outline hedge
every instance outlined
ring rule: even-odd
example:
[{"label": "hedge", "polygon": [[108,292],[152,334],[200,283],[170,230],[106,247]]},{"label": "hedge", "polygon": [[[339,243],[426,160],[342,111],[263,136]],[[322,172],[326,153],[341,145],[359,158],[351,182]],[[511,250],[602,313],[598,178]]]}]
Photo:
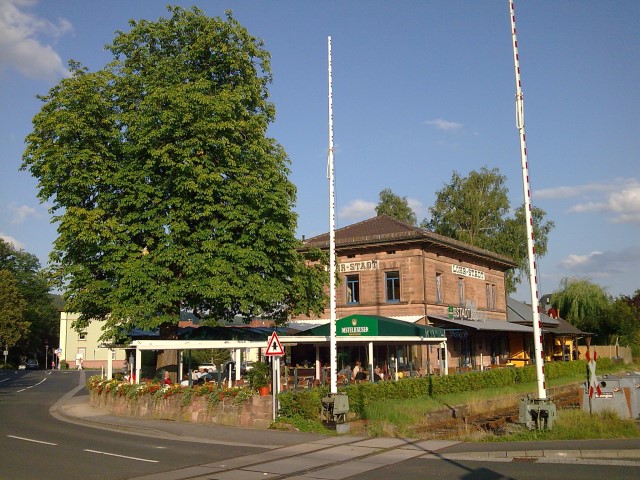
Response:
[{"label": "hedge", "polygon": [[[338,390],[348,394],[350,411],[362,416],[367,405],[374,401],[413,398],[465,392],[489,388],[498,388],[510,385],[536,382],[536,369],[534,365],[520,368],[503,368],[480,372],[473,372],[443,376],[433,376],[372,383],[351,384]],[[321,409],[321,399],[329,393],[327,386],[305,390],[284,392],[279,395],[279,415],[288,418],[300,417],[311,420],[318,420]],[[584,373],[586,378],[587,363],[584,359],[570,362],[553,362],[545,363],[545,379],[550,380]],[[608,371],[612,365],[611,359],[603,358],[597,360],[597,371]]]}]

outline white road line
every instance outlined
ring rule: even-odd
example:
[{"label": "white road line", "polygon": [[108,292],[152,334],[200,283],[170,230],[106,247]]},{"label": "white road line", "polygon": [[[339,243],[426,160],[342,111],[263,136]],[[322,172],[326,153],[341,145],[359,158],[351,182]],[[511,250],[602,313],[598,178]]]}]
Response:
[{"label": "white road line", "polygon": [[93,450],[88,449],[84,449],[86,452],[99,454],[117,457],[134,460],[152,463],[158,463],[159,461],[128,456],[111,453]]},{"label": "white road line", "polygon": [[16,393],[20,393],[24,391],[37,386],[41,384],[47,380],[46,377],[39,382],[35,384],[20,390],[17,390]]},{"label": "white road line", "polygon": [[59,444],[48,442],[32,439],[21,437],[11,435],[7,435],[7,437],[30,442],[44,444],[53,446],[57,446]]},{"label": "white road line", "polygon": [[0,383],[4,382],[9,380],[9,378],[5,378],[7,379],[0,380]]}]

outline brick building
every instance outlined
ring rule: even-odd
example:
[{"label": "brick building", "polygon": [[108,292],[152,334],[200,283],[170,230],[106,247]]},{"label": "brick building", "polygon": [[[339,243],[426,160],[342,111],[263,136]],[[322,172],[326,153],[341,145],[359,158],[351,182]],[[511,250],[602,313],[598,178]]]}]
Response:
[{"label": "brick building", "polygon": [[[505,285],[505,272],[517,266],[510,258],[401,222],[388,216],[383,215],[336,230],[335,235],[339,280],[337,288],[337,319],[353,314],[376,315],[445,328],[447,335],[446,363],[443,346],[414,347],[398,351],[397,355],[407,362],[411,362],[423,373],[428,369],[433,373],[439,373],[445,368],[452,370],[478,369],[508,363],[519,357],[525,358],[528,353],[527,338],[532,339],[530,327],[509,323]],[[303,240],[303,249],[316,248],[329,250],[329,233]],[[297,317],[291,320],[298,324],[308,321],[323,322],[331,318],[327,309],[320,317]]]}]

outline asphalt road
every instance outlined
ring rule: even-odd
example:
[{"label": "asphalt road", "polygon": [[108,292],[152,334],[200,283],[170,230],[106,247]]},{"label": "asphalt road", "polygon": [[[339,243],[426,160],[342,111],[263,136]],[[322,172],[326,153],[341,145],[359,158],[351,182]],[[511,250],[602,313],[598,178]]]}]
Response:
[{"label": "asphalt road", "polygon": [[49,412],[50,407],[63,395],[78,386],[79,373],[75,371],[47,371],[37,370],[20,372],[0,376],[0,480],[59,479],[120,479],[143,475],[263,451],[260,447],[226,445],[222,448],[205,443],[178,442],[161,438],[123,434],[122,432],[91,428],[57,420]]},{"label": "asphalt road", "polygon": [[602,477],[612,479],[638,478],[640,470],[640,440],[557,442],[531,442],[488,444],[472,444],[434,440],[420,441],[392,438],[369,438],[353,436],[325,436],[299,433],[241,429],[217,426],[116,417],[88,405],[85,384],[86,372],[68,371],[32,371],[0,372],[0,480],[21,480],[50,478],[70,480],[115,479],[158,480],[204,479],[215,480],[293,479],[318,480],[399,478],[406,480],[433,478],[460,479],[577,479]]}]

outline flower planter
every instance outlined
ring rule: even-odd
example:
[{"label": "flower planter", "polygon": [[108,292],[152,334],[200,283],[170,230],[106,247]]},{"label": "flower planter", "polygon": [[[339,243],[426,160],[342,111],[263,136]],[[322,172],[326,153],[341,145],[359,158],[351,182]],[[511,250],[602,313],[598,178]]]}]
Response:
[{"label": "flower planter", "polygon": [[258,389],[260,397],[261,396],[268,396],[270,393],[270,388],[269,386],[265,386],[263,387],[259,387]]}]

